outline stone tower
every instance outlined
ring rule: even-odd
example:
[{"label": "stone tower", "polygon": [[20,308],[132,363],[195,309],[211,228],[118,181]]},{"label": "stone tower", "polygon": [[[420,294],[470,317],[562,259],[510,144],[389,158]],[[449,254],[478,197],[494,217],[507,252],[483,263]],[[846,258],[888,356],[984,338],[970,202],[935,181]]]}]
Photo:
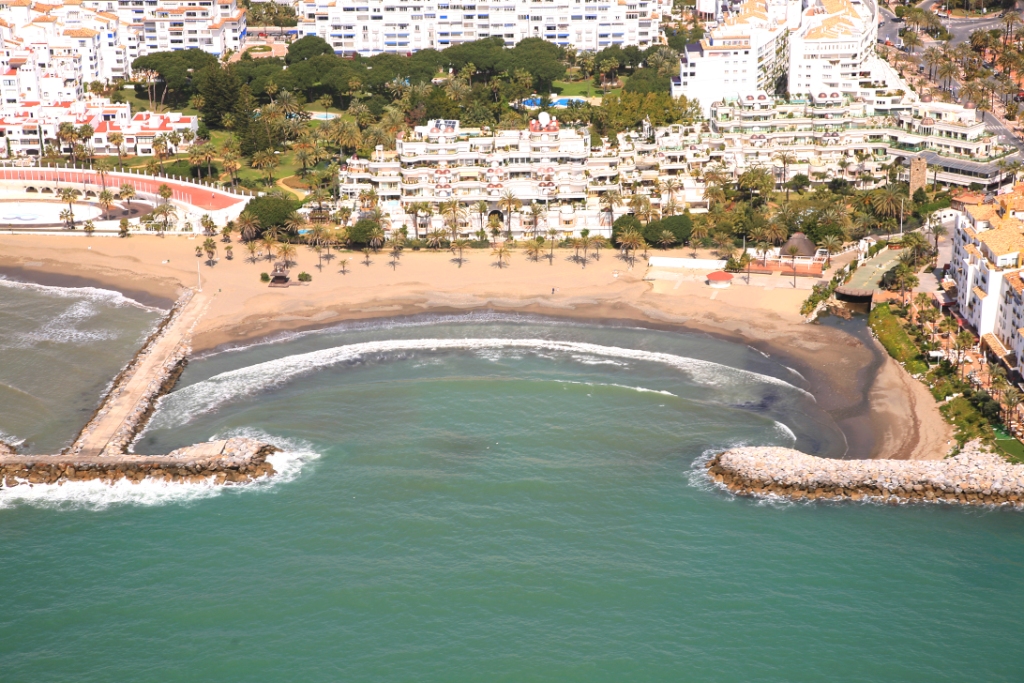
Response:
[{"label": "stone tower", "polygon": [[925,158],[921,157],[915,157],[910,160],[909,187],[909,193],[911,198],[918,188],[925,188],[927,184],[927,162]]}]

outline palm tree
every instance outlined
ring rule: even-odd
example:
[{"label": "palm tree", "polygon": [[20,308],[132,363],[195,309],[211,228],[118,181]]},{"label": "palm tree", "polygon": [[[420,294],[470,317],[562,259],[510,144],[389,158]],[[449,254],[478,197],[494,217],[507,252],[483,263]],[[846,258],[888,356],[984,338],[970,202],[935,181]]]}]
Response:
[{"label": "palm tree", "polygon": [[107,139],[110,144],[114,145],[118,156],[118,165],[122,167],[122,160],[124,139],[124,135],[119,132],[112,132],[107,135]]},{"label": "palm tree", "polygon": [[77,189],[71,188],[64,188],[60,190],[60,198],[62,202],[67,202],[68,206],[68,215],[69,217],[67,221],[71,229],[75,228],[73,205],[81,193]]},{"label": "palm tree", "polygon": [[208,265],[213,265],[214,256],[216,255],[217,245],[215,241],[212,237],[207,237],[203,244],[203,249],[207,255],[207,261]]},{"label": "palm tree", "polygon": [[799,248],[795,245],[791,245],[786,249],[786,253],[790,256],[792,260],[793,280],[793,286],[796,290],[796,274],[795,261],[796,257],[799,253]]},{"label": "palm tree", "polygon": [[826,250],[827,255],[825,268],[829,269],[832,254],[838,252],[841,248],[842,250],[843,242],[841,238],[833,234],[830,234],[825,236],[819,241],[817,246]]},{"label": "palm tree", "polygon": [[451,243],[452,249],[458,251],[457,261],[460,268],[463,262],[463,250],[469,246],[470,242],[467,238],[460,238],[455,240]]},{"label": "palm tree", "polygon": [[494,256],[497,262],[495,262],[499,269],[504,267],[510,259],[511,251],[509,247],[506,243],[502,243],[502,244],[494,248],[491,255]]},{"label": "palm tree", "polygon": [[122,218],[119,223],[119,237],[124,238],[130,237],[130,224],[127,218]]},{"label": "palm tree", "polygon": [[371,229],[369,232],[368,244],[376,253],[385,242],[385,234],[383,229],[378,225]]},{"label": "palm tree", "polygon": [[702,220],[693,225],[689,238],[689,242],[693,253],[693,257],[696,258],[696,253],[697,245],[707,239],[709,232],[709,228],[707,222]]},{"label": "palm tree", "polygon": [[91,220],[87,220],[83,225],[83,229],[87,236],[91,236],[95,230],[95,223]]},{"label": "palm tree", "polygon": [[774,157],[783,167],[782,180],[783,186],[786,187],[786,200],[788,203],[790,196],[790,188],[788,185],[788,170],[789,166],[798,163],[798,158],[792,153],[785,151],[780,151],[775,154]]},{"label": "palm tree", "polygon": [[672,245],[676,243],[676,236],[670,230],[663,230],[658,237],[658,243],[663,249],[668,250]]},{"label": "palm tree", "polygon": [[131,206],[131,201],[135,196],[136,193],[133,185],[129,183],[123,183],[119,189],[119,193],[122,200],[126,201],[129,207]]},{"label": "palm tree", "polygon": [[600,198],[600,205],[603,211],[609,213],[609,226],[614,222],[614,209],[623,204],[622,197],[618,190],[607,190]]},{"label": "palm tree", "polygon": [[902,206],[904,198],[898,190],[889,186],[872,191],[871,196],[872,207],[877,216],[884,217],[894,217],[898,215],[902,212]]},{"label": "palm tree", "polygon": [[618,240],[621,248],[625,251],[626,257],[630,259],[631,266],[635,264],[635,251],[639,248],[645,247],[645,242],[641,234],[634,230],[629,230],[619,235]]},{"label": "palm tree", "polygon": [[293,244],[286,242],[279,242],[276,246],[277,257],[280,258],[286,267],[293,263],[292,259],[296,252],[296,248]]},{"label": "palm tree", "polygon": [[1004,419],[1007,424],[1012,426],[1016,422],[1017,410],[1018,406],[1024,401],[1024,396],[1017,388],[1011,387],[1003,391],[1002,402],[1005,408],[1005,415]]},{"label": "palm tree", "polygon": [[652,216],[652,208],[650,200],[646,195],[640,194],[636,194],[630,199],[629,206],[637,218],[642,220],[645,224],[649,223]]},{"label": "palm tree", "polygon": [[272,185],[274,181],[273,172],[279,163],[276,154],[271,150],[262,150],[254,154],[251,165],[254,168],[262,170],[267,173],[267,184]]},{"label": "palm tree", "polygon": [[98,196],[98,204],[103,208],[104,214],[108,214],[111,208],[114,204],[114,198],[113,193],[104,188]]},{"label": "palm tree", "polygon": [[254,239],[260,232],[261,225],[259,220],[256,215],[249,211],[243,211],[236,220],[236,226],[243,240],[250,241]]},{"label": "palm tree", "polygon": [[257,240],[251,240],[246,242],[245,243],[245,247],[249,254],[249,259],[252,263],[256,263],[257,259],[256,255],[260,245]]},{"label": "palm tree", "polygon": [[177,210],[174,205],[168,202],[160,205],[155,208],[152,213],[155,216],[163,219],[163,231],[169,230],[171,220],[177,217]]},{"label": "palm tree", "polygon": [[438,230],[435,230],[426,235],[426,243],[428,248],[436,250],[440,248],[445,237],[444,233]]},{"label": "palm tree", "polygon": [[522,203],[510,189],[506,189],[501,196],[498,202],[498,206],[504,210],[506,214],[506,230],[509,237],[511,236],[511,215],[513,211],[516,211],[522,207]]},{"label": "palm tree", "polygon": [[549,229],[547,235],[548,233],[548,242],[550,250],[549,255],[549,266],[553,264],[553,250],[556,244],[557,230],[553,229]]},{"label": "palm tree", "polygon": [[539,223],[542,216],[545,212],[545,208],[537,202],[532,202],[530,206],[530,214],[533,226],[533,233],[535,237],[539,234]]},{"label": "palm tree", "polygon": [[263,235],[260,241],[261,245],[266,251],[265,257],[268,261],[272,259],[272,253],[277,244],[277,240],[268,229]]},{"label": "palm tree", "polygon": [[458,199],[453,199],[440,203],[439,210],[452,235],[451,238],[453,242],[458,236],[459,223],[467,218],[467,212]]}]

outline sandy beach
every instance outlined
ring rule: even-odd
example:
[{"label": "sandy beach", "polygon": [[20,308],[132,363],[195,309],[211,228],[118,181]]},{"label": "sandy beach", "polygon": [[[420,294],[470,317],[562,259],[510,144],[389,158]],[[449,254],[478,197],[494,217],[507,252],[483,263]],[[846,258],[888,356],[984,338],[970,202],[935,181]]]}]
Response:
[{"label": "sandy beach", "polygon": [[[300,246],[291,279],[304,270],[313,276],[312,282],[284,288],[270,288],[258,278],[273,265],[264,259],[252,264],[240,244],[234,243],[235,259],[224,259],[223,243],[218,241],[220,257],[213,267],[194,255],[201,239],[139,235],[126,239],[59,235],[0,235],[0,276],[61,286],[95,285],[114,289],[154,305],[168,306],[182,288],[196,286],[200,277],[208,306],[195,331],[193,346],[196,352],[260,339],[281,332],[322,327],[347,320],[487,310],[612,321],[629,321],[658,328],[697,331],[746,343],[780,359],[805,376],[820,405],[832,415],[849,439],[848,457],[931,459],[945,456],[952,433],[926,388],[911,378],[874,343],[828,326],[805,324],[797,311],[808,292],[783,285],[770,288],[737,284],[727,290],[712,290],[700,282],[690,280],[645,282],[646,263],[639,257],[633,269],[609,249],[583,267],[570,261],[571,250],[556,250],[553,266],[546,258],[534,263],[518,250],[505,268],[499,268],[487,250],[467,250],[460,268],[450,252],[405,252],[394,265],[388,253],[371,254],[369,267],[360,253],[341,253],[318,269],[316,254]],[[343,275],[341,260],[348,259]]]}]

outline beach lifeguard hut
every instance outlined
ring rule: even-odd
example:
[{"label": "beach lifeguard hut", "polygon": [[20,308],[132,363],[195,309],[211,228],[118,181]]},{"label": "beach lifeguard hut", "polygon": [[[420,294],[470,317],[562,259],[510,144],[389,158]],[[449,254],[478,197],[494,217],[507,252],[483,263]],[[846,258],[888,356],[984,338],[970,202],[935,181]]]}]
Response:
[{"label": "beach lifeguard hut", "polygon": [[733,277],[731,274],[723,271],[716,271],[708,274],[706,279],[708,285],[712,288],[721,289],[730,288]]},{"label": "beach lifeguard hut", "polygon": [[284,263],[278,262],[280,263],[275,263],[274,268],[271,274],[270,287],[288,287],[290,283],[289,272]]}]

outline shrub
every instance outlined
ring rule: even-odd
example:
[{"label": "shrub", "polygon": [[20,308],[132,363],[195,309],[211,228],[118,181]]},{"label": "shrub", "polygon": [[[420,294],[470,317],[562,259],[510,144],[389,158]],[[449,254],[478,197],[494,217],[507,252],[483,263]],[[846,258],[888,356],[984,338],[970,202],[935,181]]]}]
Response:
[{"label": "shrub", "polygon": [[297,279],[301,282],[310,282],[312,278],[310,274],[306,272],[300,272]]},{"label": "shrub", "polygon": [[269,274],[265,272],[264,272],[260,274],[260,280],[265,283],[270,282],[270,278],[271,279]]},{"label": "shrub", "polygon": [[263,196],[251,199],[247,204],[244,210],[252,213],[258,218],[263,230],[272,226],[282,226],[287,218],[303,204],[296,200],[290,200],[272,196]]}]

